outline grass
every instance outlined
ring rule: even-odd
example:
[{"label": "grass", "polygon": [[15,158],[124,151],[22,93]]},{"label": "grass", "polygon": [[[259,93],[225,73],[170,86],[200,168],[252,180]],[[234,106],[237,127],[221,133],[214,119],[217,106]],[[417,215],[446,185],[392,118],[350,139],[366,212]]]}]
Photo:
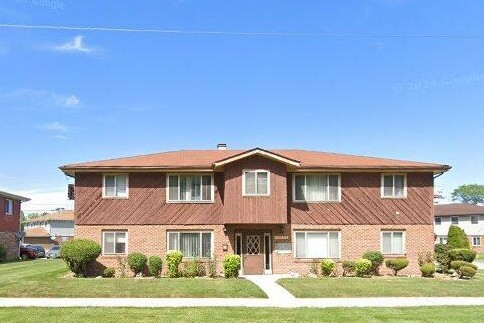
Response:
[{"label": "grass", "polygon": [[53,260],[38,259],[40,260],[15,262],[0,264],[0,297],[161,297],[220,297],[224,298],[237,297],[261,298],[266,296],[261,289],[249,281],[242,279],[211,279],[181,278],[171,279],[167,278],[153,279],[106,279],[84,278],[62,278],[68,271],[63,261],[59,259]]},{"label": "grass", "polygon": [[435,322],[479,322],[484,316],[484,307],[429,307],[407,308],[340,308],[318,309],[304,308],[296,309],[258,308],[163,308],[158,309],[150,308],[141,309],[137,308],[8,308],[0,309],[0,316],[3,322],[14,322],[37,323],[41,322],[58,323],[71,322],[74,317],[76,322],[97,322],[101,323],[118,322],[218,322],[304,322]]},{"label": "grass", "polygon": [[479,253],[478,255],[477,253],[476,260],[483,260],[484,262],[484,253]]},{"label": "grass", "polygon": [[436,278],[408,277],[394,277],[360,278],[353,277],[343,278],[295,278],[281,279],[277,282],[295,296],[301,298],[320,298],[343,297],[418,297],[473,296],[484,296],[484,271],[479,271],[473,280],[445,280]]}]

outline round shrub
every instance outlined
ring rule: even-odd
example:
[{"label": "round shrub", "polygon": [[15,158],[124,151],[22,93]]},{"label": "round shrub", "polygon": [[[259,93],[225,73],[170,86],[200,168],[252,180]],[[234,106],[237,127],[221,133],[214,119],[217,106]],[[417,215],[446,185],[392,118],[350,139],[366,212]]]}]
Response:
[{"label": "round shrub", "polygon": [[146,266],[147,262],[147,257],[143,254],[139,252],[133,252],[128,255],[127,260],[128,265],[134,273],[136,275],[140,273],[142,273]]},{"label": "round shrub", "polygon": [[462,248],[469,249],[470,245],[469,240],[464,230],[457,226],[453,225],[452,224],[449,228],[447,239],[447,244],[449,248],[449,249],[453,249]]},{"label": "round shrub", "polygon": [[320,266],[321,270],[321,274],[324,276],[329,276],[334,272],[336,265],[334,261],[330,259],[325,259],[321,261]]},{"label": "round shrub", "polygon": [[395,277],[399,273],[397,272],[407,267],[409,263],[409,260],[406,258],[397,258],[393,259],[387,259],[385,262],[386,267],[392,270]]},{"label": "round shrub", "polygon": [[471,249],[461,248],[457,248],[459,249],[453,249],[449,250],[449,254],[450,258],[452,261],[456,260],[460,260],[465,261],[471,263],[475,260],[476,256],[476,251],[475,251]]},{"label": "round shrub", "polygon": [[171,251],[166,254],[166,259],[168,270],[168,275],[170,278],[174,278],[179,277],[179,266],[182,261],[183,257],[182,253],[178,251]]},{"label": "round shrub", "polygon": [[372,263],[371,261],[367,259],[361,258],[362,259],[358,259],[355,263],[355,270],[356,276],[361,277],[367,276],[371,274],[372,270]]},{"label": "round shrub", "polygon": [[357,262],[353,261],[346,260],[342,262],[343,274],[343,276],[345,276],[353,274],[355,271],[355,263]]},{"label": "round shrub", "polygon": [[455,260],[450,263],[450,267],[455,270],[459,270],[462,266],[467,266],[472,268],[476,270],[478,269],[476,265],[463,261],[459,260]]},{"label": "round shrub", "polygon": [[111,278],[115,276],[115,268],[111,267],[106,267],[103,272],[102,275],[103,278]]},{"label": "round shrub", "polygon": [[449,249],[447,245],[445,244],[436,244],[434,249],[435,255],[435,260],[437,263],[439,268],[438,268],[440,272],[445,273],[448,271],[450,264],[451,261],[449,253]]},{"label": "round shrub", "polygon": [[433,277],[435,273],[435,265],[432,263],[427,263],[420,267],[421,273],[422,273],[422,277]]},{"label": "round shrub", "polygon": [[378,251],[368,251],[363,254],[362,258],[365,259],[370,260],[372,264],[371,273],[374,274],[378,274],[378,270],[379,268],[382,264],[384,260],[384,258],[382,253]]},{"label": "round shrub", "polygon": [[461,266],[459,269],[460,278],[471,278],[475,276],[477,272],[478,271],[470,266]]},{"label": "round shrub", "polygon": [[237,278],[239,274],[239,271],[241,267],[241,259],[239,255],[230,254],[224,256],[223,263],[224,277],[227,278]]},{"label": "round shrub", "polygon": [[6,261],[7,256],[7,252],[5,247],[2,245],[0,245],[0,263]]},{"label": "round shrub", "polygon": [[204,276],[205,274],[204,267],[202,263],[198,260],[191,260],[186,262],[185,261],[183,271],[182,273],[184,277],[191,278],[199,276]]},{"label": "round shrub", "polygon": [[159,277],[161,273],[163,261],[162,261],[161,257],[155,256],[150,256],[148,260],[148,267],[150,275],[154,277]]},{"label": "round shrub", "polygon": [[63,259],[66,263],[69,268],[76,276],[81,277],[85,276],[86,274],[87,265],[91,262],[95,261],[100,254],[102,250],[100,245],[94,241],[86,239],[74,239],[63,244],[61,248],[61,252]]}]

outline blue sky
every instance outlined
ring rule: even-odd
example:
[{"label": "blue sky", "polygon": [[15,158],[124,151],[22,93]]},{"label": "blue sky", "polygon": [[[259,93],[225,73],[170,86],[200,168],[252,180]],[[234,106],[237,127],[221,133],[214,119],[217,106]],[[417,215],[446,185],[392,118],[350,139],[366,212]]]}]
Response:
[{"label": "blue sky", "polygon": [[[312,36],[163,34],[0,28],[0,135],[3,153],[0,162],[0,189],[26,194],[34,199],[24,206],[31,211],[67,205],[64,196],[68,180],[57,168],[62,164],[169,150],[211,148],[223,141],[233,148],[297,148],[445,163],[454,166],[453,170],[435,182],[447,193],[462,183],[483,183],[484,140],[484,37],[402,37],[416,34],[484,36],[484,1],[441,2],[402,0],[335,1],[203,1],[183,0],[157,1],[133,1],[1,0],[0,5],[0,24],[84,26],[199,31],[323,33],[342,33],[347,36],[316,37]],[[363,37],[364,32],[377,35]]]}]

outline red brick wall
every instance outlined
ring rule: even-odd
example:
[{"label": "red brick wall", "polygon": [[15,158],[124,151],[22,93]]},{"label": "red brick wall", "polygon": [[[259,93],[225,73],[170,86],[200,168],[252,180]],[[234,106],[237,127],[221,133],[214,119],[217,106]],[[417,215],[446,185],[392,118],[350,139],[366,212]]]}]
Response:
[{"label": "red brick wall", "polygon": [[14,232],[0,232],[0,245],[4,246],[6,248],[7,252],[7,259],[11,259],[18,258],[18,241]]},{"label": "red brick wall", "polygon": [[11,232],[18,233],[20,226],[20,206],[21,202],[18,200],[13,200],[13,215],[6,215],[4,211],[5,209],[5,202],[6,198],[0,195],[0,232]]}]

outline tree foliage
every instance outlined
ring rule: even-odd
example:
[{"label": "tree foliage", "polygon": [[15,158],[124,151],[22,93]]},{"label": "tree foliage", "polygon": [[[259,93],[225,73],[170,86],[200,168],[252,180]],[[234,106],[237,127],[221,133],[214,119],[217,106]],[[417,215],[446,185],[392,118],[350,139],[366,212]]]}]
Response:
[{"label": "tree foliage", "polygon": [[467,236],[464,230],[457,226],[453,225],[452,224],[449,228],[447,241],[447,245],[449,250],[451,249],[464,248],[469,249],[470,247],[469,241]]},{"label": "tree foliage", "polygon": [[459,201],[464,203],[473,204],[484,203],[484,185],[472,184],[469,184],[460,186],[453,191],[451,196],[453,201]]}]

